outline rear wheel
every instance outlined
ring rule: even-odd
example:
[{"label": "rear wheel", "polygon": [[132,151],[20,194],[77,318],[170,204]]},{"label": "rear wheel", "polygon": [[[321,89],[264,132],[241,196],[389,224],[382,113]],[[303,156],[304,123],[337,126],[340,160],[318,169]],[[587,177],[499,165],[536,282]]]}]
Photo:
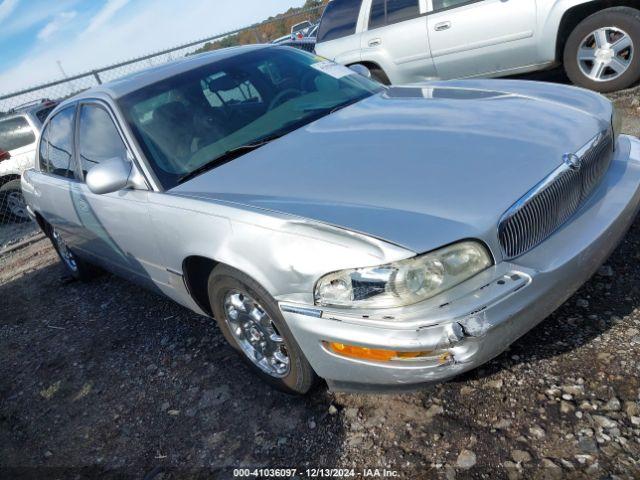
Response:
[{"label": "rear wheel", "polygon": [[564,64],[567,75],[577,85],[604,93],[610,92],[631,87],[640,80],[640,10],[626,7],[618,7],[603,10],[589,17],[577,26],[568,39],[564,53]]},{"label": "rear wheel", "polygon": [[313,370],[292,335],[274,299],[255,280],[232,268],[222,265],[215,268],[211,274],[208,286],[209,298],[216,322],[227,340],[240,354],[244,360],[259,377],[280,390],[290,394],[305,394],[311,389],[317,378]]},{"label": "rear wheel", "polygon": [[27,212],[26,205],[22,192],[20,179],[15,179],[0,185],[0,218],[4,221],[23,222],[29,220],[29,216]]},{"label": "rear wheel", "polygon": [[62,234],[56,229],[49,226],[47,233],[60,259],[68,274],[77,280],[85,281],[94,277],[98,270],[92,265],[77,257],[69,247],[63,238]]}]

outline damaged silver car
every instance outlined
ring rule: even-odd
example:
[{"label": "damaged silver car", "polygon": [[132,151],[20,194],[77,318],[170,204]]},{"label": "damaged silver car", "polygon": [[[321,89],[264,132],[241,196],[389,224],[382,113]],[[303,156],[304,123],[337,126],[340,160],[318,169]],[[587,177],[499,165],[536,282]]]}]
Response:
[{"label": "damaged silver car", "polygon": [[275,46],[251,46],[195,56],[94,88],[62,103],[48,119],[40,141],[38,167],[23,174],[22,186],[30,211],[52,241],[71,276],[87,278],[97,265],[158,291],[198,313],[213,317],[229,342],[256,373],[276,387],[292,393],[307,393],[319,376],[337,390],[385,390],[446,380],[489,361],[546,317],[576,291],[609,256],[635,218],[640,202],[640,140],[620,134],[620,120],[610,102],[597,94],[571,87],[521,81],[455,81],[386,88],[347,68],[297,50]]}]

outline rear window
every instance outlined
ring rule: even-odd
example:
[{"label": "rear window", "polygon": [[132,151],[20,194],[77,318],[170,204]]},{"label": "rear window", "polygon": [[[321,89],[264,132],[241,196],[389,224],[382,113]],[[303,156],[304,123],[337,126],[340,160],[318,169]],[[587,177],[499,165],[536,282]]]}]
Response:
[{"label": "rear window", "polygon": [[336,39],[351,35],[355,33],[357,22],[362,0],[334,0],[327,5],[323,15],[318,32],[317,41],[319,43]]},{"label": "rear window", "polygon": [[35,135],[27,120],[23,117],[16,117],[0,121],[0,150],[11,151],[27,146],[35,142]]}]

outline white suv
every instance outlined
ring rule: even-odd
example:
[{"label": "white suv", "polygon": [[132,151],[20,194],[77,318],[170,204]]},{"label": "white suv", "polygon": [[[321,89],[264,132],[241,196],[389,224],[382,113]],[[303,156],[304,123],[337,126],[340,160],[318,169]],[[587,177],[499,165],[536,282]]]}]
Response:
[{"label": "white suv", "polygon": [[56,106],[57,102],[44,100],[12,110],[8,115],[0,117],[0,220],[23,221],[29,218],[22,195],[20,178],[23,171],[34,166],[36,154],[36,141],[42,125],[47,116]]},{"label": "white suv", "polygon": [[602,92],[608,92],[633,86],[640,78],[640,2],[623,0],[590,1],[586,0],[333,0],[327,6],[318,31],[316,50],[318,54],[346,65],[364,64],[380,82],[397,84],[418,82],[433,78],[497,77],[543,70],[562,64],[571,80],[578,85]]}]

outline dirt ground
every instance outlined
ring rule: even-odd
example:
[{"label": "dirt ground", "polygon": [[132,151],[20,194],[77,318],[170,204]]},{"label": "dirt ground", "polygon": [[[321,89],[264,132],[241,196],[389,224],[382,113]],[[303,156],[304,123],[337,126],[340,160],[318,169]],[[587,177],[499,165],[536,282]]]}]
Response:
[{"label": "dirt ground", "polygon": [[[406,478],[611,478],[640,478],[640,217],[622,244],[603,268],[563,307],[491,363],[452,382],[401,395],[356,395],[331,393],[322,384],[307,398],[294,398],[271,390],[248,371],[212,322],[154,294],[107,274],[89,283],[72,282],[65,275],[52,248],[43,240],[0,258],[0,478],[74,479],[79,478],[233,478],[233,468],[298,468],[296,478],[326,477],[329,472],[305,470],[317,468],[354,468],[354,478],[386,474]],[[640,96],[637,90],[614,96],[625,115],[625,131],[640,136]]]}]

